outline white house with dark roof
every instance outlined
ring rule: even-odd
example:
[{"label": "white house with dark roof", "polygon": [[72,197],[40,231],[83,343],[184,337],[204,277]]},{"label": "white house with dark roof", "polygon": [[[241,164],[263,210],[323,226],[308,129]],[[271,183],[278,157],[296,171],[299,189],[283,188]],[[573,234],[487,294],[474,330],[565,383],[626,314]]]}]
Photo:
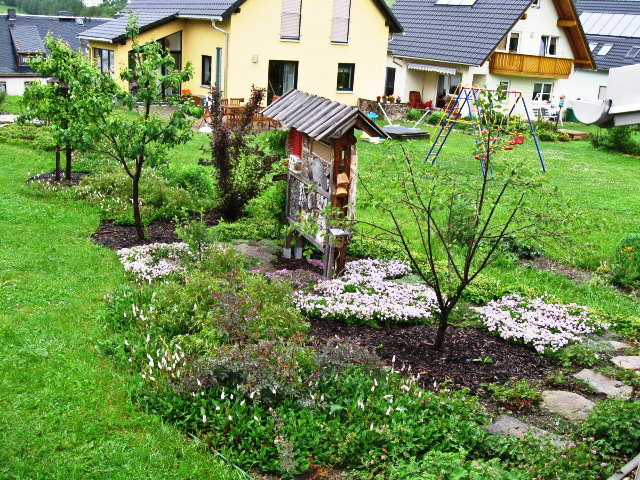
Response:
[{"label": "white house with dark roof", "polygon": [[586,38],[578,21],[577,12],[571,0],[418,0],[397,0],[391,9],[403,26],[404,34],[394,36],[389,47],[386,92],[407,101],[418,92],[423,102],[432,101],[435,106],[444,106],[446,96],[453,94],[458,84],[485,86],[493,89],[502,83],[512,90],[522,91],[527,101],[534,100],[548,102],[568,93],[570,76],[574,71],[574,65],[592,69],[594,65]]},{"label": "white house with dark roof", "polygon": [[640,1],[634,0],[576,0],[576,6],[580,15],[580,20],[587,37],[592,54],[596,64],[596,70],[578,69],[571,78],[570,99],[577,99],[593,101],[607,98],[607,88],[609,69],[636,64],[640,63]]},{"label": "white house with dark roof", "polygon": [[43,82],[47,79],[41,77],[29,67],[29,60],[35,56],[48,54],[44,42],[48,33],[68,43],[75,50],[82,49],[86,50],[86,44],[81,44],[78,35],[89,28],[96,26],[107,21],[103,19],[76,17],[66,15],[54,16],[32,15],[16,15],[15,10],[9,9],[8,13],[0,16],[0,92],[5,92],[11,95],[22,95],[26,87],[33,82]]}]

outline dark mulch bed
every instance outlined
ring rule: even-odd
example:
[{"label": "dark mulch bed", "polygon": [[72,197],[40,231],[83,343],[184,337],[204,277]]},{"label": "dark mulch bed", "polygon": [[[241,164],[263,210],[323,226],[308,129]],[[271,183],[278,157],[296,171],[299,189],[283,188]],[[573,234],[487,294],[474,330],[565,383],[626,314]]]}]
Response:
[{"label": "dark mulch bed", "polygon": [[305,270],[310,271],[316,273],[322,274],[322,268],[315,267],[308,262],[306,258],[298,259],[287,259],[279,255],[270,262],[270,263],[274,270],[281,270],[285,269],[290,270]]},{"label": "dark mulch bed", "polygon": [[140,243],[134,226],[122,225],[118,225],[111,223],[103,223],[91,237],[97,243],[104,247],[117,250],[123,248],[127,248],[144,243],[175,243],[180,241],[175,231],[175,223],[167,221],[154,221],[147,227],[148,240]]},{"label": "dark mulch bed", "polygon": [[[362,326],[355,326],[315,319],[311,321],[311,334],[318,338],[331,338],[335,336],[349,342],[367,347],[379,356],[387,366],[391,366],[392,359],[395,355],[395,370],[411,367],[412,375],[420,373],[420,382],[424,388],[433,389],[435,381],[437,385],[447,381],[457,386],[467,386],[472,392],[477,393],[481,383],[503,383],[509,380],[525,379],[534,381],[545,378],[554,363],[523,346],[509,344],[478,329],[471,327],[450,327],[442,351],[433,351],[430,347],[435,337],[436,328],[428,325],[394,325],[389,328],[378,329]],[[478,360],[487,357],[491,359],[490,364]]]},{"label": "dark mulch bed", "polygon": [[[146,229],[148,239],[144,242],[140,242],[134,226],[126,225],[118,225],[108,222],[103,222],[91,237],[95,242],[104,247],[117,250],[123,248],[129,248],[136,245],[151,243],[176,243],[181,241],[175,232],[176,224],[172,221],[163,221],[159,220],[150,223]],[[210,226],[217,224],[220,218],[219,214],[211,212],[203,215],[203,219],[206,224]],[[199,219],[199,215],[192,217]]]},{"label": "dark mulch bed", "polygon": [[61,173],[61,180],[56,180],[55,172],[51,173],[41,174],[34,176],[30,178],[26,181],[27,184],[35,182],[40,182],[47,183],[52,185],[69,186],[74,186],[78,185],[80,181],[88,173],[71,173],[71,179],[67,180],[64,175],[64,172]]}]

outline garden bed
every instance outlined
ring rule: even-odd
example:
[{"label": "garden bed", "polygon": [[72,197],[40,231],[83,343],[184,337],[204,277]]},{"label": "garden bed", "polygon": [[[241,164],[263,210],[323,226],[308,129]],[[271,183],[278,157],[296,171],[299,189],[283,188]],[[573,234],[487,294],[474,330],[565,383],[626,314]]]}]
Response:
[{"label": "garden bed", "polygon": [[39,182],[46,183],[51,185],[64,186],[74,186],[78,185],[83,177],[87,175],[87,173],[71,173],[71,179],[67,180],[64,175],[64,172],[61,172],[61,179],[57,181],[55,172],[50,173],[46,173],[37,175],[29,178],[26,182],[28,184],[35,182]]},{"label": "garden bed", "polygon": [[347,342],[371,348],[390,367],[395,356],[393,367],[397,370],[409,370],[412,375],[420,374],[420,383],[424,388],[433,389],[444,382],[450,382],[459,387],[467,387],[473,392],[477,392],[482,383],[501,383],[511,380],[543,380],[551,370],[553,362],[537,354],[527,347],[510,344],[472,327],[450,328],[447,334],[447,340],[441,351],[431,350],[432,339],[436,336],[436,327],[428,325],[394,325],[389,328],[379,329],[364,326],[344,324],[315,319],[311,323],[311,335],[319,339],[329,339],[337,336]]}]

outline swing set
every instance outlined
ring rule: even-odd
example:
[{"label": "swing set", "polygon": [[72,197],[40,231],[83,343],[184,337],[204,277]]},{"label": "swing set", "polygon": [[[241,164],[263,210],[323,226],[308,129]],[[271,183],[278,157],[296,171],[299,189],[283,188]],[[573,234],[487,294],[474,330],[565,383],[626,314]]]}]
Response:
[{"label": "swing set", "polygon": [[[432,137],[430,150],[425,160],[434,164],[443,148],[453,128],[457,124],[472,125],[474,137],[482,133],[489,125],[485,114],[478,105],[478,93],[485,91],[496,91],[474,86],[458,85],[454,94],[445,107],[444,114],[434,130],[438,133]],[[493,144],[497,143],[502,134],[511,136],[509,142],[501,149],[509,151],[525,143],[525,136],[516,132],[518,126],[522,124],[522,118],[514,113],[518,105],[522,104],[535,145],[543,172],[547,171],[532,121],[522,92],[513,90],[505,90],[504,112],[509,112],[491,126],[496,132],[492,140]],[[480,162],[484,176],[487,156],[487,145],[481,140],[475,140],[480,152],[474,158]],[[462,116],[465,111],[469,113],[467,117]]]}]

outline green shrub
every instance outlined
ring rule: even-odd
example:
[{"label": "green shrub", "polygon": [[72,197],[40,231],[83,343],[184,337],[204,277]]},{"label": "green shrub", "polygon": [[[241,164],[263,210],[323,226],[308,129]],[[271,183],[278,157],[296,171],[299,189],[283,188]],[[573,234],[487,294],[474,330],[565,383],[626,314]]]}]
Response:
[{"label": "green shrub", "polygon": [[427,123],[431,125],[435,125],[439,124],[444,114],[443,112],[434,112],[427,116],[426,121]]},{"label": "green shrub", "polygon": [[613,255],[613,259],[611,264],[612,276],[612,283],[625,287],[634,286],[640,282],[640,233],[629,233],[618,246]]},{"label": "green shrub", "polygon": [[557,351],[555,355],[559,360],[562,366],[566,368],[573,367],[586,367],[590,368],[600,363],[602,356],[602,348],[592,343],[588,342],[586,343],[576,343],[563,348]]},{"label": "green shrub", "polygon": [[571,137],[568,134],[564,132],[559,132],[556,137],[557,141],[562,142],[567,142],[571,141]]},{"label": "green shrub", "polygon": [[537,133],[537,137],[540,141],[547,142],[552,142],[556,141],[557,137],[556,134],[548,131],[538,131]]},{"label": "green shrub", "polygon": [[356,232],[347,247],[347,251],[348,255],[359,258],[369,258],[381,260],[404,260],[406,255],[402,246],[388,239],[380,238],[377,236],[372,236],[362,233]]},{"label": "green shrub", "polygon": [[248,204],[245,210],[249,216],[257,220],[266,220],[278,222],[282,226],[286,225],[287,221],[286,216],[286,182],[279,180],[262,192],[258,197],[251,200]]},{"label": "green shrub", "polygon": [[529,288],[517,285],[504,285],[498,280],[480,273],[474,280],[465,290],[462,295],[462,299],[475,305],[484,305],[493,300],[497,300],[505,296],[516,294],[526,297],[531,297],[536,294]]},{"label": "green shrub", "polygon": [[591,145],[595,148],[601,148],[626,154],[633,155],[640,155],[640,142],[634,138],[635,130],[634,126],[622,126],[608,129],[604,131],[600,130],[594,135],[590,136]]},{"label": "green shrub", "polygon": [[585,426],[587,433],[606,442],[611,449],[623,456],[632,456],[638,453],[640,446],[640,400],[608,399],[597,404],[590,414]]},{"label": "green shrub", "polygon": [[[215,199],[206,192],[191,191],[178,186],[172,186],[169,180],[153,169],[141,178],[140,187],[141,210],[143,219],[147,222],[160,219],[166,220],[211,210],[216,206]],[[121,224],[133,224],[133,210],[130,199],[131,180],[124,171],[110,165],[97,173],[83,178],[80,184],[75,190],[76,196],[87,200],[100,208],[102,220],[111,220]]]},{"label": "green shrub", "polygon": [[222,220],[218,224],[211,228],[213,238],[218,241],[228,241],[236,239],[258,240],[265,239],[277,239],[281,237],[282,227],[278,221],[271,219],[257,219],[248,217],[244,217],[236,221],[228,223]]},{"label": "green shrub", "polygon": [[406,120],[414,122],[419,120],[422,115],[422,114],[418,109],[409,108],[406,114]]},{"label": "green shrub", "polygon": [[496,384],[487,385],[487,387],[492,393],[497,402],[504,406],[513,410],[529,410],[539,405],[542,401],[542,396],[537,386],[525,381],[520,381],[516,382],[508,382],[502,385]]},{"label": "green shrub", "polygon": [[199,195],[207,195],[212,196],[216,193],[213,181],[209,172],[204,166],[198,165],[182,165],[178,166],[172,165],[165,165],[159,169],[159,173],[167,179],[172,187],[177,187]]}]

